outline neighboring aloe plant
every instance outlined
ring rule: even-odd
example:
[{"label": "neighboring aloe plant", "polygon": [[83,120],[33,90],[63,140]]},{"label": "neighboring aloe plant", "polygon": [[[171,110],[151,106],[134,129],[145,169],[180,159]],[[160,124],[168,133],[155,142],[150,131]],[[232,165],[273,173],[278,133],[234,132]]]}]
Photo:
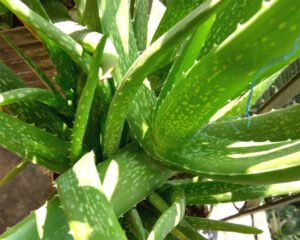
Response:
[{"label": "neighboring aloe plant", "polygon": [[[2,235],[1,239],[153,239],[204,239],[199,230],[217,230],[256,234],[261,231],[254,228],[205,219],[184,216],[186,205],[205,204],[239,201],[300,192],[299,172],[300,168],[300,109],[298,105],[261,115],[243,118],[245,112],[273,82],[280,71],[299,56],[298,40],[300,32],[300,1],[272,0],[206,0],[168,0],[167,9],[150,44],[147,28],[149,1],[137,0],[77,0],[78,24],[69,18],[60,0],[43,1],[35,0],[0,0],[3,5],[20,19],[43,43],[57,69],[54,88],[38,68],[33,68],[49,88],[45,90],[28,88],[9,68],[0,63],[0,105],[4,110],[0,115],[0,145],[28,160],[61,174],[56,181],[57,193],[49,202]],[[157,97],[147,77],[156,72],[168,77],[159,79],[164,84]],[[200,180],[189,179],[167,181],[181,172],[187,172],[200,176]],[[36,66],[28,57],[19,53],[32,66]],[[117,220],[124,215],[121,226]],[[21,52],[8,40],[16,51]]]}]

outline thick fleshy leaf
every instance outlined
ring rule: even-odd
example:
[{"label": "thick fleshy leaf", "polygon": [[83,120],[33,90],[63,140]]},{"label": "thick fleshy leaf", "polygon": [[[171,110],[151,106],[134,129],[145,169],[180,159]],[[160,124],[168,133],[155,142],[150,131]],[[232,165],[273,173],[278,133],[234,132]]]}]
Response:
[{"label": "thick fleshy leaf", "polygon": [[136,37],[138,49],[141,51],[145,49],[147,45],[147,41],[148,23],[150,2],[147,0],[135,0],[134,5],[133,24],[134,32]]},{"label": "thick fleshy leaf", "polygon": [[244,141],[257,141],[255,142],[264,141],[282,141],[290,139],[300,139],[300,105],[292,105],[292,106],[282,109],[259,115],[256,115],[249,118],[244,118],[232,120],[221,122],[217,122],[207,126],[202,132],[208,135],[215,136],[221,138]]},{"label": "thick fleshy leaf", "polygon": [[93,30],[97,32],[101,32],[101,23],[98,10],[98,6],[97,1],[93,0],[75,0],[76,6],[77,4],[78,22],[81,24],[88,27],[91,30]]},{"label": "thick fleshy leaf", "polygon": [[[147,240],[162,240],[179,224],[182,219],[184,215],[185,209],[185,198],[183,193],[180,189],[176,189],[176,191],[174,191],[172,195],[173,201],[170,207],[163,211],[161,216],[159,218],[155,224],[148,237]],[[149,200],[152,204],[159,204],[159,198],[157,202],[156,200],[157,200],[155,193],[154,195],[150,195]],[[156,207],[160,208],[163,206],[158,206]]]},{"label": "thick fleshy leaf", "polygon": [[201,230],[217,231],[234,232],[245,234],[258,234],[262,233],[262,231],[256,228],[238,224],[229,223],[221,221],[212,220],[204,218],[192,217],[184,217],[184,220],[188,222],[190,225],[196,229]]},{"label": "thick fleshy leaf", "polygon": [[[20,102],[4,107],[11,113],[17,115],[18,118],[30,124],[34,123],[37,127],[46,129],[48,131],[58,135],[61,139],[68,139],[70,135],[70,131],[64,122],[55,114],[54,114],[53,110],[37,101],[27,100],[29,101]],[[26,88],[26,86],[22,80],[6,66],[0,62],[0,92],[4,92],[12,90],[22,88]]]},{"label": "thick fleshy leaf", "polygon": [[53,171],[61,173],[66,170],[69,166],[68,151],[70,144],[49,133],[33,126],[25,123],[13,117],[11,117],[0,111],[0,121],[1,125],[0,134],[0,145],[26,159],[43,166]]},{"label": "thick fleshy leaf", "polygon": [[104,190],[99,178],[95,164],[94,154],[92,152],[85,155],[69,170],[57,179],[56,182],[58,193],[69,224],[71,234],[75,240],[88,239],[86,240],[99,239],[125,240],[126,238],[125,234],[122,229],[115,214],[104,193]]},{"label": "thick fleshy leaf", "polygon": [[80,65],[85,72],[89,72],[90,66],[90,57],[84,50],[80,44],[79,44],[69,36],[64,33],[55,27],[50,23],[42,17],[29,8],[23,3],[19,0],[12,1],[6,0],[1,0],[1,4],[2,3],[12,12],[31,28],[38,32],[42,33],[52,40],[62,48],[65,52],[69,54],[72,59]]},{"label": "thick fleshy leaf", "polygon": [[109,36],[113,43],[119,56],[119,63],[118,68],[122,76],[123,76],[134,61],[138,55],[138,51],[134,34],[133,27],[131,23],[130,11],[129,6],[129,1],[115,0],[97,0],[103,28],[103,32]]},{"label": "thick fleshy leaf", "polygon": [[[290,8],[284,8],[286,2],[281,0],[273,0],[275,1],[265,2],[260,11],[249,21],[240,27],[225,41],[220,45],[212,50],[209,54],[191,68],[166,97],[157,114],[155,120],[157,128],[154,130],[155,142],[163,148],[167,148],[176,147],[182,140],[192,136],[222,107],[231,99],[241,94],[249,85],[253,80],[257,83],[280,69],[296,58],[300,53],[300,49],[297,48],[299,39],[300,27],[298,23],[300,20],[299,10],[300,2],[293,1]],[[277,40],[270,43],[271,39]],[[287,10],[282,11],[283,8]]]},{"label": "thick fleshy leaf", "polygon": [[188,39],[183,48],[180,52],[168,74],[163,87],[159,96],[159,98],[155,108],[154,119],[160,106],[165,98],[175,85],[193,65],[197,58],[201,49],[202,49],[205,40],[210,30],[216,16],[211,16],[207,21],[207,22],[202,25],[195,32],[192,36]]},{"label": "thick fleshy leaf", "polygon": [[[77,161],[82,154],[82,147],[84,136],[86,129],[94,96],[99,80],[99,72],[101,59],[103,55],[103,50],[106,42],[106,38],[102,38],[98,46],[91,62],[91,70],[88,76],[88,78],[81,95],[77,108],[74,125],[72,135],[71,153],[71,158],[72,162]],[[111,94],[109,92],[104,94]]]},{"label": "thick fleshy leaf", "polygon": [[0,93],[0,106],[10,105],[11,104],[24,101],[31,100],[35,100],[43,103],[56,110],[56,111],[69,117],[73,117],[73,113],[71,108],[68,106],[66,101],[59,95],[55,95],[55,94],[43,89],[33,88],[20,88],[18,89],[12,90]]},{"label": "thick fleshy leaf", "polygon": [[106,150],[106,154],[109,155],[117,151],[124,122],[130,105],[135,95],[146,77],[150,73],[163,62],[167,61],[170,55],[174,50],[174,44],[178,46],[200,25],[213,15],[220,5],[221,1],[207,1],[196,9],[188,16],[171,29],[164,35],[149,47],[146,50],[134,63],[125,75],[121,85],[118,89],[112,101],[109,111],[106,126],[105,140]]},{"label": "thick fleshy leaf", "polygon": [[[50,57],[56,68],[57,73],[54,79],[66,96],[66,97],[72,101],[74,101],[76,96],[76,82],[79,74],[76,63],[72,59],[65,51],[65,48],[56,43],[54,39],[49,38],[48,36],[37,29],[31,26],[27,26],[44,44],[48,52]],[[62,2],[54,0],[43,1],[43,6],[40,0],[23,0],[24,3],[51,24],[57,21],[67,20],[70,19],[68,12],[65,6]]]},{"label": "thick fleshy leaf", "polygon": [[248,110],[250,111],[251,108],[257,101],[272,85],[276,80],[282,71],[283,70],[281,70],[274,74],[270,77],[263,81],[258,84],[254,88],[249,90],[244,94],[240,96],[233,100],[222,108],[217,111],[209,120],[211,123],[216,121],[224,120],[222,121],[231,120],[240,117],[245,116]]},{"label": "thick fleshy leaf", "polygon": [[[115,214],[119,217],[129,210],[139,202],[145,198],[157,188],[166,182],[174,173],[151,159],[138,145],[134,144],[123,149],[111,158],[100,164],[97,168],[100,178],[104,188],[104,192],[114,210]],[[46,220],[43,218],[37,220],[34,213],[19,223],[14,227],[2,235],[0,237],[11,240],[20,240],[20,233],[24,240],[37,240],[41,239],[40,235],[43,231],[37,233],[37,229],[41,230],[44,229],[44,234],[51,239],[60,240],[69,239],[70,235],[67,234],[69,230],[67,221],[60,206],[58,198],[51,201],[46,205],[41,208],[37,211],[43,213],[43,217],[47,216]],[[61,228],[56,228],[58,223]]]},{"label": "thick fleshy leaf", "polygon": [[135,237],[136,239],[141,240],[146,240],[146,236],[145,229],[144,229],[142,221],[136,208],[134,208],[128,212],[125,216],[125,218],[127,221],[128,226],[130,233],[132,233]]},{"label": "thick fleshy leaf", "polygon": [[285,182],[298,180],[300,175],[296,172],[300,170],[300,153],[299,148],[300,144],[299,140],[279,142],[244,142],[231,140],[221,139],[205,135],[199,134],[193,138],[188,140],[179,147],[164,152],[160,149],[156,149],[163,161],[178,168],[201,176],[218,180],[241,183],[257,184]]},{"label": "thick fleshy leaf", "polygon": [[202,4],[205,0],[172,0],[174,1],[169,1],[166,11],[157,29],[153,38],[154,42],[156,40],[165,33],[177,23],[191,12],[197,7]]},{"label": "thick fleshy leaf", "polygon": [[189,180],[174,180],[163,186],[161,190],[163,192],[170,187],[181,187],[185,194],[186,200],[187,205],[202,204],[213,204],[230,202],[247,201],[245,200],[264,198],[283,195],[300,192],[300,181],[276,184],[252,185],[236,184],[220,182],[205,182]]}]

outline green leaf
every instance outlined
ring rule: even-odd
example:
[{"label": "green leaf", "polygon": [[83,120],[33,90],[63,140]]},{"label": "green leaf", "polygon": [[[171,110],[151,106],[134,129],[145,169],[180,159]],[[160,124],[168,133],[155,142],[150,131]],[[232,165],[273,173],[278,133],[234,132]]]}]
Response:
[{"label": "green leaf", "polygon": [[104,140],[106,147],[105,152],[108,156],[116,152],[118,148],[123,125],[130,105],[134,97],[147,75],[152,72],[152,71],[169,57],[169,53],[174,51],[174,44],[177,46],[191,33],[200,25],[208,19],[220,6],[220,1],[208,1],[200,6],[193,12],[170,30],[163,36],[149,47],[146,50],[135,62],[125,75],[121,85],[118,89],[112,101],[109,111],[106,124],[106,130]]},{"label": "green leaf", "polygon": [[130,230],[133,234],[138,240],[146,240],[146,236],[142,221],[137,210],[134,208],[128,212],[126,216],[127,216],[129,224],[130,224]]},{"label": "green leaf", "polygon": [[185,221],[186,221],[193,227],[199,230],[221,231],[230,232],[235,232],[245,234],[258,234],[262,233],[262,231],[256,228],[238,224],[229,223],[221,221],[212,220],[204,218],[196,217],[184,217]]},{"label": "green leaf", "polygon": [[68,143],[49,133],[33,126],[26,124],[15,118],[0,112],[0,121],[1,125],[0,134],[0,144],[7,149],[15,153],[24,158],[33,162],[41,165],[53,171],[61,173],[67,169],[69,165],[69,160],[67,157],[68,155],[69,143]]},{"label": "green leaf", "polygon": [[78,22],[82,25],[86,26],[91,30],[93,30],[97,32],[101,32],[101,23],[98,10],[98,6],[97,1],[93,0],[75,0],[75,2],[77,6]]},{"label": "green leaf", "polygon": [[[176,190],[173,194],[173,202],[171,206],[164,211],[155,224],[147,239],[150,240],[162,240],[179,224],[182,219],[184,215],[185,209],[185,201],[184,194],[180,190]],[[157,199],[155,194],[149,196],[149,201],[154,203],[159,204],[159,199]],[[158,208],[162,208],[162,206],[157,206]]]},{"label": "green leaf", "polygon": [[56,110],[62,114],[72,118],[73,114],[72,109],[68,106],[66,101],[59,95],[56,95],[52,93],[47,90],[35,88],[18,88],[20,89],[16,89],[0,93],[0,106],[3,106],[23,101],[31,100],[35,100],[43,103]]},{"label": "green leaf", "polygon": [[138,55],[138,51],[135,38],[130,16],[129,7],[129,1],[115,0],[97,0],[104,34],[108,35],[114,45],[119,56],[119,63],[118,68],[122,76],[123,76],[134,61]]},{"label": "green leaf", "polygon": [[[5,107],[5,111],[7,108],[9,113],[16,114],[18,118],[28,123],[34,123],[37,127],[46,129],[48,131],[58,135],[61,139],[68,139],[70,134],[69,130],[65,123],[55,114],[54,114],[53,110],[37,101],[27,100],[28,101],[19,102]],[[10,90],[22,88],[27,88],[23,81],[20,80],[18,76],[14,73],[6,66],[0,62],[0,92],[10,91]]]},{"label": "green leaf", "polygon": [[[69,100],[74,101],[76,90],[76,81],[78,77],[78,71],[77,66],[70,56],[66,55],[65,48],[61,46],[54,41],[50,39],[47,35],[36,29],[31,26],[26,26],[37,36],[44,44],[53,62],[56,67],[57,74],[54,79]],[[62,2],[53,0],[45,1],[43,6],[39,0],[23,0],[24,3],[31,8],[38,14],[51,24],[62,19],[68,19],[68,14],[67,10],[65,6]]]},{"label": "green leaf", "polygon": [[212,16],[202,25],[196,31],[187,41],[184,45],[183,49],[180,51],[179,55],[175,61],[165,81],[165,83],[162,89],[157,103],[155,108],[154,119],[155,119],[158,110],[163,101],[168,94],[172,89],[173,86],[179,81],[195,62],[198,56],[201,49],[214,21],[215,17],[216,16]]},{"label": "green leaf", "polygon": [[197,7],[202,4],[205,0],[173,0],[168,2],[167,9],[157,29],[153,38],[153,41],[157,40],[157,39],[165,33],[171,28],[178,22],[186,16]]},{"label": "green leaf", "polygon": [[[119,217],[129,210],[169,179],[174,173],[156,162],[151,158],[135,143],[125,148],[109,159],[100,164],[97,168],[100,178],[100,180],[103,184],[105,194],[113,208],[116,215]],[[46,221],[41,218],[36,220],[34,212],[23,221],[19,223],[7,232],[0,236],[2,238],[13,240],[20,240],[20,232],[23,240],[38,240],[43,238],[37,230],[44,230],[44,234],[50,239],[61,240],[68,239],[68,224],[59,203],[59,199],[54,199],[37,211],[43,213],[43,216],[47,216]],[[58,224],[61,227],[57,228]],[[140,186],[146,186],[141,188]]]},{"label": "green leaf", "polygon": [[227,120],[231,120],[237,117],[241,117],[245,115],[247,104],[248,106],[249,97],[251,98],[249,103],[249,107],[254,105],[257,101],[271,86],[276,80],[283,70],[281,70],[272,75],[272,76],[261,82],[251,90],[251,89],[242,95],[233,100],[222,108],[220,109],[211,117],[210,122],[215,122],[213,121],[221,120],[225,121]]},{"label": "green leaf", "polygon": [[83,140],[87,125],[94,96],[97,85],[99,81],[99,71],[101,59],[102,59],[104,46],[105,46],[106,38],[102,38],[97,48],[91,63],[91,70],[88,76],[88,78],[83,90],[81,97],[78,104],[77,109],[73,130],[72,136],[71,153],[70,151],[72,163],[73,162],[77,161],[82,154],[82,146]]},{"label": "green leaf", "polygon": [[245,142],[222,139],[207,136],[200,133],[197,136],[182,143],[182,145],[171,151],[161,151],[161,149],[156,149],[162,161],[180,169],[205,177],[217,180],[241,183],[256,184],[285,182],[298,180],[300,175],[296,174],[300,167],[300,163],[299,140],[278,142]]},{"label": "green leaf", "polygon": [[184,192],[186,199],[187,205],[202,204],[213,204],[231,202],[246,201],[246,200],[263,198],[272,197],[294,193],[300,192],[300,186],[299,181],[285,183],[275,184],[251,185],[234,184],[230,183],[218,182],[204,182],[188,180],[182,181],[174,180],[163,186],[161,190],[162,192],[166,191],[170,187],[180,187]]},{"label": "green leaf", "polygon": [[94,160],[94,155],[92,152],[85,155],[69,170],[56,180],[57,188],[60,199],[69,224],[71,233],[75,240],[85,239],[89,240],[94,239],[111,239],[113,240],[126,239],[125,235],[112,208],[107,199],[104,193],[104,190],[98,175]]},{"label": "green leaf", "polygon": [[[220,45],[214,49],[198,63],[192,67],[165,98],[163,103],[157,113],[155,121],[157,127],[154,131],[155,141],[160,148],[176,148],[181,141],[194,135],[203,125],[207,123],[212,116],[231,99],[241,94],[245,89],[249,88],[249,84],[253,81],[259,82],[285,66],[299,55],[300,51],[297,47],[300,28],[298,24],[300,17],[298,13],[300,2],[294,1],[289,9],[282,10],[287,2],[280,0],[273,0],[275,1],[265,2],[260,11],[249,21],[240,27],[225,41]],[[276,42],[271,40],[276,38]],[[284,26],[293,26],[293,28],[289,27]]]},{"label": "green leaf", "polygon": [[79,64],[86,73],[88,73],[90,68],[90,57],[84,50],[80,44],[79,44],[69,36],[64,33],[55,27],[50,23],[42,17],[33,11],[29,8],[23,3],[19,0],[12,1],[8,0],[0,0],[1,4],[2,3],[12,12],[25,23],[35,30],[35,31],[40,32],[45,35],[52,40],[62,48],[73,60]]},{"label": "green leaf", "polygon": [[300,116],[300,105],[293,105],[284,109],[276,110],[263,114],[253,116],[249,118],[244,118],[226,121],[217,122],[207,126],[206,130],[202,132],[208,135],[215,136],[221,138],[244,141],[254,141],[258,142],[263,141],[282,141],[290,139],[300,139]]},{"label": "green leaf", "polygon": [[147,42],[148,22],[149,14],[150,2],[147,0],[135,0],[134,5],[133,24],[134,32],[136,37],[138,49],[141,51],[145,49],[147,46]]}]

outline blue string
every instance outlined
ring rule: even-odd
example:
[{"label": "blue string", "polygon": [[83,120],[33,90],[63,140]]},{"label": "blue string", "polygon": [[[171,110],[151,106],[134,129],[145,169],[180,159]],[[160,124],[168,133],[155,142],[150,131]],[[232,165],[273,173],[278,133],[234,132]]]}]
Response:
[{"label": "blue string", "polygon": [[255,75],[253,79],[251,88],[250,92],[246,105],[246,110],[245,115],[248,119],[247,126],[249,129],[251,120],[250,115],[250,105],[253,94],[254,89],[256,82],[262,74],[274,65],[284,60],[288,60],[290,58],[294,55],[295,55],[298,48],[299,43],[300,39],[300,34],[299,34],[296,39],[292,48],[291,51],[274,59],[273,59],[259,70]]}]

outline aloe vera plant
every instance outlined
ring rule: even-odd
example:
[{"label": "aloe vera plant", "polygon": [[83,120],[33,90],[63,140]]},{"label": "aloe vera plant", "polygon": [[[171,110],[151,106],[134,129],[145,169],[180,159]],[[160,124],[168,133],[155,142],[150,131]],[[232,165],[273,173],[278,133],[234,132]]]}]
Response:
[{"label": "aloe vera plant", "polygon": [[[48,89],[28,88],[25,83],[4,64],[0,62],[0,106],[4,109],[0,114],[0,145],[20,155],[26,162],[31,161],[60,174],[56,181],[57,194],[40,208],[1,235],[0,239],[143,239],[204,239],[199,230],[213,230],[232,231],[248,234],[259,234],[260,229],[201,218],[185,217],[185,210],[188,205],[241,201],[300,192],[299,174],[300,164],[299,105],[256,116],[249,116],[248,110],[272,83],[283,69],[300,55],[299,41],[300,31],[300,1],[267,0],[171,0],[165,5],[166,10],[154,34],[147,28],[155,10],[150,10],[150,0],[76,0],[78,17],[76,21],[69,17],[60,0],[41,1],[37,0],[0,0],[3,6],[18,17],[30,31],[42,41],[57,69],[57,75],[51,82],[32,61],[8,39],[5,39],[41,77]],[[184,172],[196,175],[199,179],[170,180],[170,178]],[[158,76],[162,86],[154,89],[153,75]]]}]

